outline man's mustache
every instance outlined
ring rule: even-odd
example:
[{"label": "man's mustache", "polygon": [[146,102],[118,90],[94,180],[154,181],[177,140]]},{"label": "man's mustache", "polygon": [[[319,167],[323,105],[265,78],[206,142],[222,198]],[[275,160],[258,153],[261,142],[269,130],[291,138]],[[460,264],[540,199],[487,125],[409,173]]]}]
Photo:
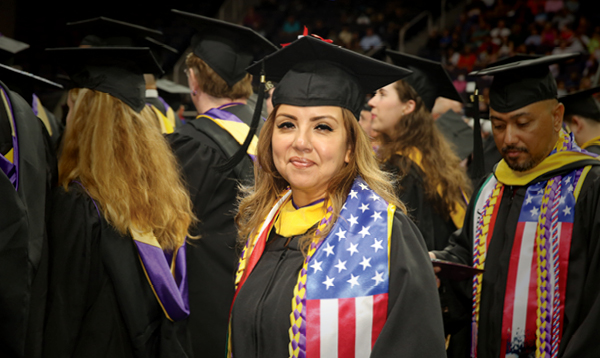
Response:
[{"label": "man's mustache", "polygon": [[518,151],[520,152],[529,153],[526,147],[519,147],[511,145],[508,146],[506,146],[501,149],[502,154],[506,154],[509,151]]}]

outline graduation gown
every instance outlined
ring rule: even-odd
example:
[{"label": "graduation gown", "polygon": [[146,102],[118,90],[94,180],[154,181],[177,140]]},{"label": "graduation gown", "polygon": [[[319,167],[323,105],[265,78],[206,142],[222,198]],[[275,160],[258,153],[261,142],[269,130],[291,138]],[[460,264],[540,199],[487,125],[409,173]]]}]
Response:
[{"label": "graduation gown", "polygon": [[[408,215],[417,226],[423,237],[428,251],[435,250],[441,250],[447,246],[449,237],[458,229],[450,217],[445,218],[435,209],[431,200],[426,197],[423,179],[425,175],[419,166],[413,163],[408,173],[399,179],[397,195],[406,206],[408,210]],[[470,317],[470,311],[464,308],[461,301],[464,282],[457,282],[442,278],[439,291],[444,323],[444,332],[448,335],[465,335],[464,328]],[[398,172],[398,167],[389,167],[392,172]],[[451,349],[457,349],[454,345],[454,341],[451,341],[452,345]]]},{"label": "graduation gown", "polygon": [[[191,229],[192,235],[201,235],[200,239],[187,243],[187,259],[190,311],[189,328],[194,339],[193,344],[195,356],[220,358],[226,355],[228,316],[234,293],[234,276],[238,258],[235,250],[237,234],[237,230],[234,223],[234,214],[236,207],[237,188],[240,179],[233,170],[223,173],[213,168],[225,163],[228,158],[217,141],[194,127],[195,119],[188,122],[171,134],[167,138],[182,168],[187,187],[193,204],[193,210],[200,222],[196,227]],[[248,116],[237,115],[244,123],[250,124],[252,111],[247,109]],[[229,140],[236,141],[223,129],[222,134]],[[252,176],[251,165],[246,176]]]},{"label": "graduation gown", "polygon": [[121,236],[100,214],[93,201],[79,185],[72,183],[67,193],[62,186],[53,191],[52,217],[49,226],[49,247],[50,255],[47,315],[44,336],[44,357],[62,357],[192,357],[185,321],[173,322],[167,319],[144,273],[133,239],[129,236]]},{"label": "graduation gown", "polygon": [[[575,210],[568,270],[564,315],[563,335],[560,343],[558,356],[564,358],[597,356],[600,351],[600,343],[597,333],[600,329],[600,270],[598,264],[600,259],[600,167],[593,166],[584,181]],[[501,334],[504,302],[509,262],[518,219],[528,186],[507,186],[504,190],[486,257],[485,270],[483,277],[479,323],[478,358],[498,358],[500,353]],[[451,240],[451,245],[442,251],[435,251],[436,256],[441,259],[472,265],[473,230],[463,229],[461,233]],[[551,178],[561,173],[568,173],[574,169],[568,166],[539,177],[530,184]],[[474,218],[473,207],[475,202],[471,202],[467,210],[464,228],[472,228]],[[466,293],[467,301],[463,303],[470,308],[472,295]],[[470,338],[465,344],[470,347]]]},{"label": "graduation gown", "polygon": [[591,145],[585,148],[584,149],[589,152],[600,155],[600,145]]},{"label": "graduation gown", "polygon": [[[394,219],[391,239],[389,289],[389,303],[387,313],[387,320],[373,348],[371,357],[445,357],[443,332],[439,301],[432,275],[432,267],[422,239],[414,224],[402,212],[396,212]],[[265,251],[254,269],[239,292],[232,310],[232,348],[234,358],[252,358],[265,357],[282,358],[289,357],[288,347],[290,340],[289,336],[291,305],[294,287],[297,283],[299,271],[303,265],[304,256],[298,247],[298,237],[283,238],[272,229]]]},{"label": "graduation gown", "polygon": [[444,218],[434,207],[432,202],[426,197],[424,185],[424,172],[413,162],[410,169],[406,175],[400,177],[398,173],[399,169],[389,162],[385,164],[385,169],[395,174],[398,180],[396,193],[398,197],[406,206],[408,210],[408,215],[417,226],[423,237],[428,250],[444,249],[447,246],[449,237],[457,228],[450,217]]},{"label": "graduation gown", "polygon": [[[47,257],[46,224],[48,197],[57,175],[56,162],[48,134],[39,119],[35,117],[28,103],[20,96],[0,82],[0,86],[6,91],[14,117],[16,128],[19,154],[18,158],[18,182],[16,190],[4,171],[0,170],[0,351],[3,357],[38,357],[41,351],[42,329],[45,306]],[[5,124],[9,122],[4,103],[0,103],[0,120]]]}]

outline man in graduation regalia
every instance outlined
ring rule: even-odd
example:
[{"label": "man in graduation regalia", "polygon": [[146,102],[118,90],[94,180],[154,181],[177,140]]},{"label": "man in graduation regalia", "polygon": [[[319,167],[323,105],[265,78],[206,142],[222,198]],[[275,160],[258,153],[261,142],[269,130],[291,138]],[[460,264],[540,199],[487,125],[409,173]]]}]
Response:
[{"label": "man in graduation regalia", "polygon": [[600,213],[600,163],[594,155],[580,149],[572,138],[562,128],[564,107],[557,99],[557,87],[548,65],[573,58],[574,54],[561,54],[511,63],[479,71],[474,75],[494,75],[490,91],[490,115],[496,144],[503,157],[492,174],[478,187],[468,207],[463,230],[446,250],[429,253],[437,258],[472,265],[486,271],[474,277],[472,288],[472,314],[470,347],[472,357],[595,357],[600,350],[597,332],[600,325],[600,269],[597,263],[600,258],[600,229],[598,217]]},{"label": "man in graduation regalia", "polygon": [[600,91],[600,86],[561,97],[559,100],[565,107],[565,121],[581,148],[593,153],[600,155],[600,103],[594,98],[594,94]]},{"label": "man in graduation regalia", "polygon": [[251,125],[254,109],[245,104],[247,99],[252,93],[251,77],[244,69],[251,64],[255,55],[262,55],[277,51],[276,47],[257,33],[247,28],[193,14],[172,10],[198,31],[192,42],[193,51],[186,59],[188,80],[194,105],[200,114],[196,119],[189,121],[167,137],[182,167],[194,208],[194,212],[200,223],[191,232],[202,237],[188,245],[187,256],[189,279],[190,317],[189,328],[194,340],[194,354],[204,357],[221,357],[225,355],[228,317],[234,292],[233,285],[237,256],[235,251],[237,231],[234,222],[237,191],[240,180],[253,177],[253,164],[250,156],[255,154],[256,138],[253,134],[257,124]]},{"label": "man in graduation regalia", "polygon": [[0,74],[0,356],[5,357],[39,357],[41,353],[41,344],[44,313],[47,270],[47,247],[46,232],[47,198],[57,176],[55,159],[50,138],[42,123],[35,115],[28,103],[4,84]]}]

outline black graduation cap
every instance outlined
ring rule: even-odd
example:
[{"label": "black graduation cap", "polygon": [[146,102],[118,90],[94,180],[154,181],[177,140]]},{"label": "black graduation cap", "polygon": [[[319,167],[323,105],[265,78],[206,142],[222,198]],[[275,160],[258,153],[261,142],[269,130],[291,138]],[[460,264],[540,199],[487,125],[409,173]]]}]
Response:
[{"label": "black graduation cap", "polygon": [[413,71],[411,75],[402,80],[414,88],[423,101],[428,110],[431,111],[437,97],[442,97],[457,101],[462,103],[463,101],[453,84],[451,78],[439,62],[424,59],[395,51],[389,50],[385,52],[392,60],[394,64],[407,68]]},{"label": "black graduation cap", "polygon": [[600,103],[592,96],[600,91],[600,86],[564,96],[559,98],[559,100],[565,107],[565,116],[572,115],[577,115],[600,122]]},{"label": "black graduation cap", "polygon": [[540,55],[535,55],[518,53],[512,56],[503,58],[486,66],[485,68],[489,68],[516,62],[521,61],[539,58],[542,56]]},{"label": "black graduation cap", "polygon": [[35,86],[42,86],[48,88],[63,89],[62,85],[44,78],[25,71],[20,70],[6,65],[0,64],[0,80],[4,82],[12,91],[14,86],[21,86],[29,88],[33,88]]},{"label": "black graduation cap", "polygon": [[189,87],[185,86],[182,85],[166,79],[157,79],[156,84],[159,91],[168,93],[173,94],[188,94],[191,92],[190,91]]},{"label": "black graduation cap", "polygon": [[386,46],[381,46],[373,48],[366,53],[364,54],[372,58],[383,61],[386,61],[386,54],[387,50]]},{"label": "black graduation cap", "polygon": [[95,47],[102,47],[106,46],[115,47],[136,47],[140,44],[136,42],[146,38],[160,39],[163,36],[161,31],[151,29],[141,26],[100,16],[95,18],[72,22],[66,24],[84,35],[80,45],[85,45]]},{"label": "black graduation cap", "polygon": [[365,95],[409,75],[412,71],[374,59],[312,37],[304,36],[273,54],[266,57],[248,68],[248,72],[254,75],[258,75],[264,67],[267,80],[277,80],[278,84],[273,94],[273,105],[284,104],[299,106],[337,106],[349,109],[358,119],[364,103]]},{"label": "black graduation cap", "polygon": [[175,111],[178,109],[182,101],[182,95],[190,95],[190,88],[166,79],[157,79],[156,84],[159,94]]},{"label": "black graduation cap", "polygon": [[143,73],[149,73],[162,72],[149,48],[92,47],[90,48],[55,48],[46,50],[56,64],[63,68],[71,78],[73,88],[87,88],[107,93],[121,100],[139,113],[145,105],[145,83]]},{"label": "black graduation cap", "polygon": [[7,37],[0,33],[0,63],[5,63],[12,59],[16,54],[30,47],[29,44]]},{"label": "black graduation cap", "polygon": [[204,61],[231,87],[246,76],[246,67],[250,65],[256,56],[258,58],[277,51],[277,47],[252,29],[203,16],[176,10],[171,11],[180,16],[196,29],[197,33],[192,40],[193,53]]},{"label": "black graduation cap", "polygon": [[163,53],[170,52],[177,55],[177,50],[159,41],[163,36],[163,32],[141,26],[105,17],[97,17],[95,18],[67,23],[67,25],[80,32],[84,36],[79,46],[86,47],[147,47],[151,49],[157,61],[161,58]]},{"label": "black graduation cap", "polygon": [[449,142],[453,145],[454,151],[461,160],[467,158],[473,151],[473,130],[463,119],[462,115],[451,110],[446,111],[448,112],[442,114],[435,122],[435,124],[438,129],[446,139]]},{"label": "black graduation cap", "polygon": [[570,53],[566,54],[560,54],[513,62],[472,72],[468,75],[477,76],[495,76],[490,89],[490,107],[496,111],[503,113],[510,112],[536,102],[544,100],[557,98],[557,87],[556,82],[548,67],[549,65],[565,61],[579,56],[579,53]]}]

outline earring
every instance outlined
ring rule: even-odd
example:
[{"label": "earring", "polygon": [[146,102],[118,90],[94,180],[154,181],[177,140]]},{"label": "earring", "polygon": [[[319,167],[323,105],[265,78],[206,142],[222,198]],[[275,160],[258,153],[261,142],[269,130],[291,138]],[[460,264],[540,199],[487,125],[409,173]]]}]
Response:
[{"label": "earring", "polygon": [[192,96],[196,96],[197,95],[197,91],[195,90],[193,91],[192,92]]}]

